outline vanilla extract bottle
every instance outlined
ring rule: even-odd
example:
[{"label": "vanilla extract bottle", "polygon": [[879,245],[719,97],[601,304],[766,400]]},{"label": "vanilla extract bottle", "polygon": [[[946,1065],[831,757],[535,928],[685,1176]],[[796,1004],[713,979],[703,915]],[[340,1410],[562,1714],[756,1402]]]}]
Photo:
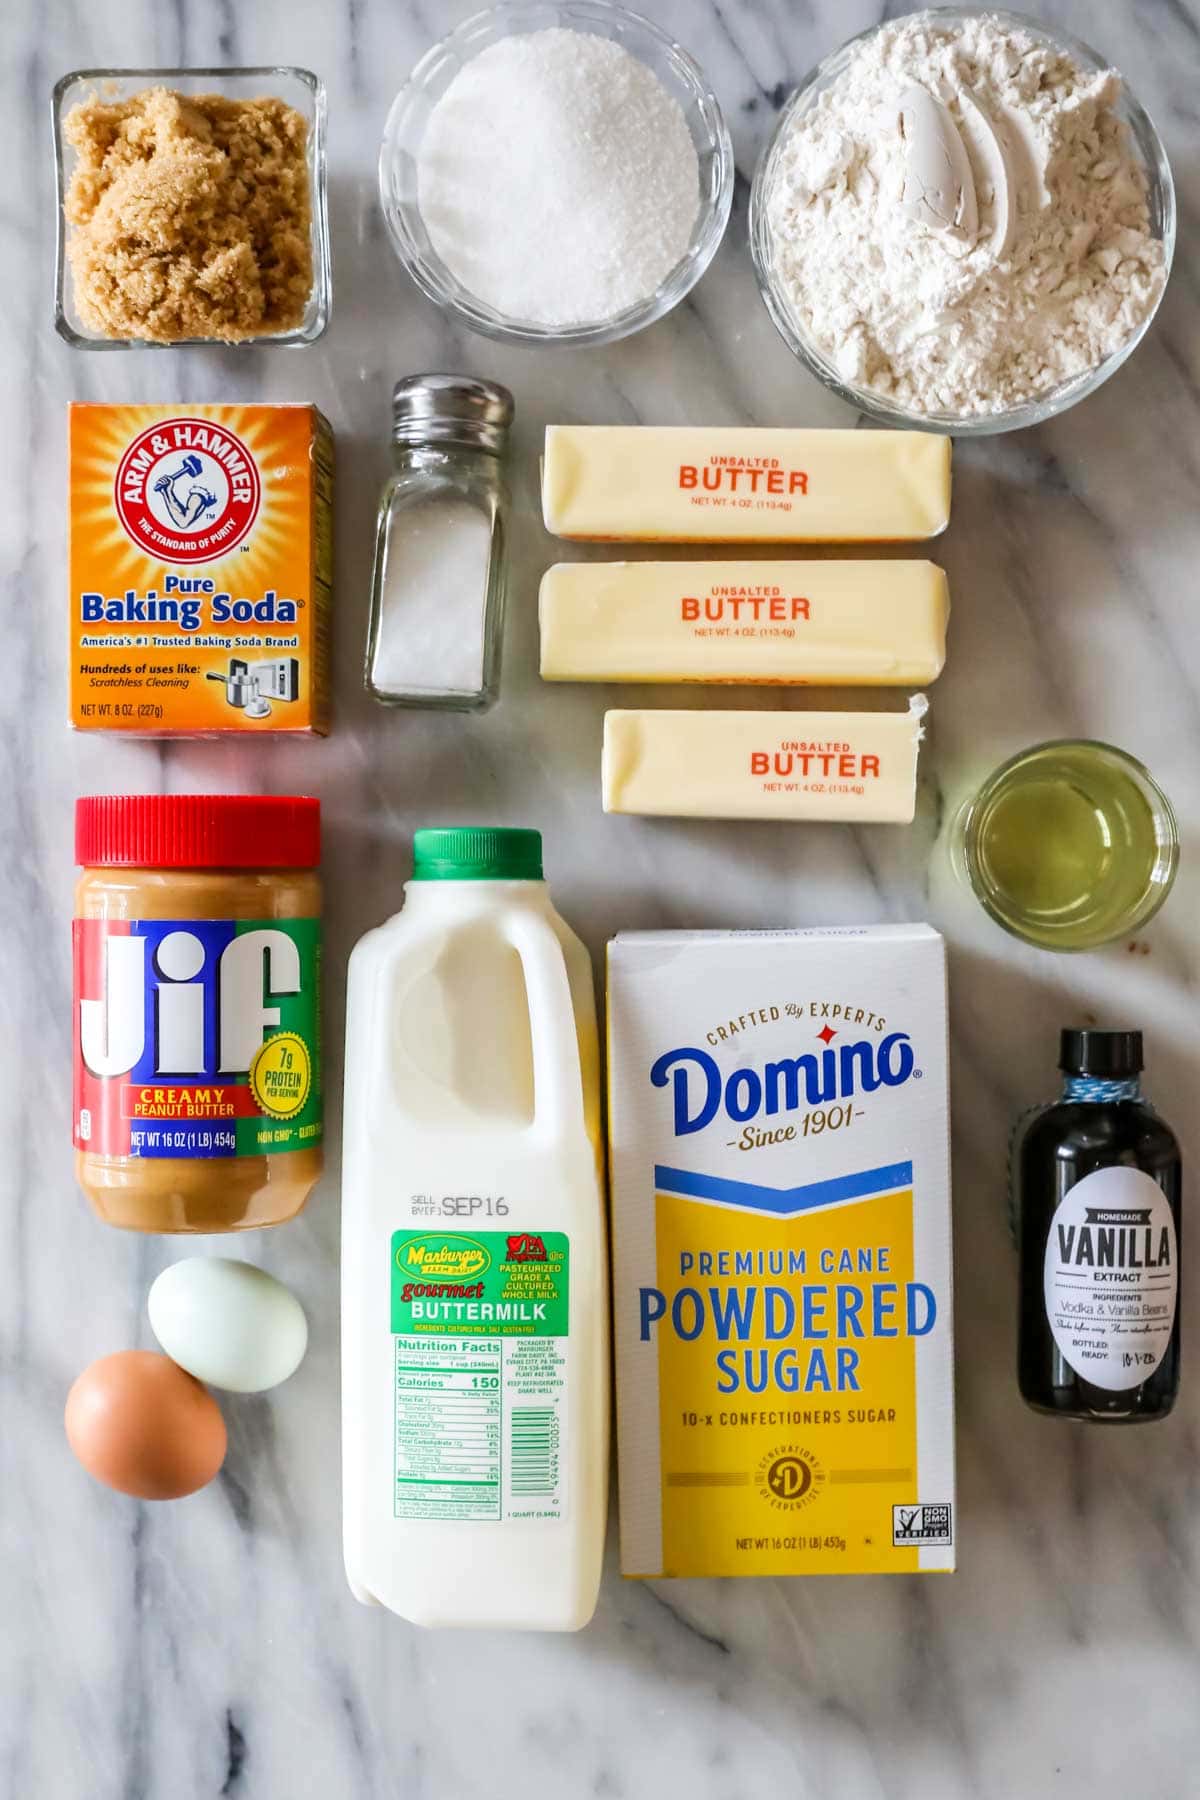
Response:
[{"label": "vanilla extract bottle", "polygon": [[1181,1159],[1177,1138],[1141,1094],[1142,1032],[1080,1029],[1062,1032],[1060,1066],[1065,1079],[1060,1101],[1040,1109],[1025,1122],[1012,1151],[1020,1273],[1018,1370],[1021,1395],[1035,1410],[1084,1421],[1138,1423],[1166,1416],[1178,1392],[1180,1359],[1179,1290]]}]

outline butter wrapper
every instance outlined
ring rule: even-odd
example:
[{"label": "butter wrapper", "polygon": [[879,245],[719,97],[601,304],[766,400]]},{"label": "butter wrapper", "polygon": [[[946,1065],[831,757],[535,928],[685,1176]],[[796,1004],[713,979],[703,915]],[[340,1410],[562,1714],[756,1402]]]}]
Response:
[{"label": "butter wrapper", "polygon": [[549,426],[546,432],[542,490],[545,528],[562,538],[679,542],[906,542],[934,538],[948,525],[951,499],[951,446],[948,437],[918,431],[733,427]]},{"label": "butter wrapper", "polygon": [[541,675],[548,680],[799,685],[922,686],[936,679],[944,666],[949,602],[945,572],[929,561],[877,560],[560,563],[546,571],[540,590]]},{"label": "butter wrapper", "polygon": [[927,700],[913,695],[907,712],[814,712],[793,710],[693,711],[658,709],[611,711],[605,715],[602,773],[604,811],[659,816],[796,821],[911,823],[915,813],[917,762]]}]

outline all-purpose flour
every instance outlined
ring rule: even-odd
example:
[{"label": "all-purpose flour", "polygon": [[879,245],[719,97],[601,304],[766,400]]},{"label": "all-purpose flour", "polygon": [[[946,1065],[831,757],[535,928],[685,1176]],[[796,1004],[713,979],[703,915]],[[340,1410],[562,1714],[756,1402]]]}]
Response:
[{"label": "all-purpose flour", "polygon": [[591,33],[552,29],[502,39],[481,52],[452,81],[431,114],[418,154],[418,206],[435,251],[471,293],[510,317],[550,327],[602,321],[651,296],[687,250],[699,206],[698,157],[682,110],[653,71],[618,44]]},{"label": "all-purpose flour", "polygon": [[[921,14],[888,26],[864,43],[840,78],[792,128],[783,145],[767,204],[777,288],[803,327],[845,378],[917,411],[984,414],[1012,407],[1088,371],[1119,349],[1153,310],[1165,280],[1164,248],[1150,233],[1145,173],[1114,110],[1121,79],[1112,71],[1096,74],[993,15],[981,14],[950,27]],[[962,153],[966,152],[974,196],[954,184]],[[940,171],[944,190],[929,200],[929,171]]]}]

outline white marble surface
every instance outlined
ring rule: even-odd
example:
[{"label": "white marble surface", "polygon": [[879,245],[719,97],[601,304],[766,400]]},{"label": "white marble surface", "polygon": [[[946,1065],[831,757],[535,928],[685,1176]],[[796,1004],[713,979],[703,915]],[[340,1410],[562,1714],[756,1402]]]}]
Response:
[{"label": "white marble surface", "polygon": [[[1056,425],[958,451],[954,523],[942,547],[955,597],[950,666],[936,689],[914,828],[799,830],[604,820],[597,788],[603,690],[541,689],[535,674],[535,579],[551,552],[535,511],[535,449],[545,420],[837,423],[844,412],[793,366],[758,302],[745,245],[746,181],[778,102],[811,63],[880,12],[862,0],[642,0],[700,58],[728,110],[741,174],[727,246],[691,300],[671,321],[607,352],[538,354],[501,349],[456,330],[419,297],[392,257],[375,204],[374,159],[387,104],[416,56],[472,2],[10,0],[3,19],[0,340],[4,680],[0,687],[0,1104],[5,1145],[0,1277],[0,1788],[5,1800],[573,1799],[578,1795],[910,1800],[1168,1800],[1200,1792],[1200,1376],[1190,1373],[1173,1419],[1155,1431],[1091,1437],[1024,1413],[1015,1391],[1013,1266],[1005,1220],[1005,1136],[1015,1112],[1052,1089],[1057,1026],[1091,1016],[1147,1028],[1153,1093],[1196,1159],[1200,638],[1195,625],[1200,398],[1196,135],[1200,13],[1194,0],[1047,0],[1036,10],[1096,41],[1124,70],[1164,130],[1180,182],[1183,224],[1176,274],[1153,338],[1105,391]],[[71,801],[80,790],[310,788],[326,801],[329,882],[331,1090],[338,1091],[343,961],[354,938],[398,905],[415,825],[473,819],[541,826],[557,900],[597,951],[617,926],[931,919],[951,936],[953,965],[961,1571],[955,1578],[623,1585],[612,1552],[595,1624],[574,1640],[428,1636],[352,1602],[341,1575],[337,1457],[337,1116],[331,1176],[299,1223],[239,1243],[301,1293],[314,1329],[304,1370],[272,1397],[228,1403],[232,1451],[220,1482],[185,1504],[145,1507],[95,1487],[67,1454],[59,1417],[69,1380],[98,1353],[146,1342],[145,1288],[178,1247],[110,1232],[92,1219],[72,1182],[69,1146]],[[64,409],[67,399],[215,399],[315,399],[337,430],[337,730],[325,744],[104,744],[65,732]],[[279,62],[307,64],[329,84],[335,304],[329,335],[308,351],[88,355],[58,342],[50,323],[53,196],[45,112],[52,82],[74,65]],[[503,704],[482,721],[384,714],[358,692],[373,501],[387,464],[388,388],[398,374],[438,366],[499,376],[518,396],[516,561]],[[956,891],[943,854],[946,819],[982,770],[1029,741],[1066,732],[1110,737],[1150,763],[1182,814],[1185,866],[1169,908],[1137,945],[1074,961],[1022,950]],[[1200,1309],[1189,1295],[1186,1331],[1200,1345]]]}]

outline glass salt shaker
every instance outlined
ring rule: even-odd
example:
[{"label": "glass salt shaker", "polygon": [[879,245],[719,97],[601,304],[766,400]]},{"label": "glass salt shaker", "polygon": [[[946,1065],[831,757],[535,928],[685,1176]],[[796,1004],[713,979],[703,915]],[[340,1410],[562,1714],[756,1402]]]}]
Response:
[{"label": "glass salt shaker", "polygon": [[510,392],[500,384],[464,376],[422,373],[396,382],[393,393],[393,471],[382,492],[378,515],[365,678],[367,690],[378,701],[399,706],[480,711],[496,699],[504,615],[509,495],[502,465],[515,406]]}]

